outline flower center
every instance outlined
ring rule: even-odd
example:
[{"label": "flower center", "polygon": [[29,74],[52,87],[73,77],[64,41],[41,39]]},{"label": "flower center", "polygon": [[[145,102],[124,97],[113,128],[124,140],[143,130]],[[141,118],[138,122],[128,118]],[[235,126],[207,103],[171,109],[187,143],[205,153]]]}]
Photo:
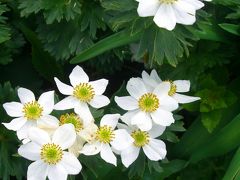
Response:
[{"label": "flower center", "polygon": [[171,84],[170,89],[168,93],[169,96],[172,96],[176,93],[177,87],[173,82],[174,81],[167,81],[170,82],[170,86]]},{"label": "flower center", "polygon": [[96,139],[103,143],[110,143],[113,139],[115,136],[115,135],[111,127],[105,125],[105,126],[100,127],[96,133]]},{"label": "flower center", "polygon": [[88,83],[81,83],[75,87],[73,93],[74,96],[81,101],[86,102],[90,102],[93,98],[95,94],[93,87]]},{"label": "flower center", "polygon": [[42,146],[40,155],[42,160],[46,163],[50,165],[56,164],[61,160],[63,155],[63,151],[60,146],[53,143],[47,143],[49,144],[45,144]]},{"label": "flower center", "polygon": [[131,135],[134,140],[134,145],[137,147],[141,147],[149,143],[149,133],[144,131],[138,130],[134,131],[131,133]]},{"label": "flower center", "polygon": [[151,93],[147,93],[143,95],[142,95],[138,101],[139,108],[143,111],[148,112],[152,112],[156,111],[159,106],[159,100],[155,94]]},{"label": "flower center", "polygon": [[60,125],[66,124],[70,123],[74,125],[76,132],[78,132],[83,129],[83,123],[79,116],[73,113],[70,114],[66,113],[68,114],[61,115],[60,118]]},{"label": "flower center", "polygon": [[179,0],[159,0],[161,4],[162,3],[169,4],[173,4],[175,2]]},{"label": "flower center", "polygon": [[25,117],[29,120],[36,120],[41,117],[43,109],[37,101],[31,101],[33,102],[26,103],[23,108],[23,112]]}]

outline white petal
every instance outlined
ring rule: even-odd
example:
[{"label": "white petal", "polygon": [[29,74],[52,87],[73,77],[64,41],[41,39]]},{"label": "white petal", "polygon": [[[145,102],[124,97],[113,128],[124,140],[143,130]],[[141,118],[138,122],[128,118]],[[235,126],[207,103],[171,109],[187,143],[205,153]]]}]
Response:
[{"label": "white petal", "polygon": [[81,83],[85,83],[89,81],[89,77],[88,76],[80,66],[76,66],[72,71],[69,77],[71,83],[74,88],[75,86],[80,84]]},{"label": "white petal", "polygon": [[17,131],[17,136],[19,140],[25,139],[28,138],[28,132],[30,128],[38,126],[37,125],[37,124],[35,120],[33,121],[27,120],[29,121],[26,121],[24,125],[18,130]]},{"label": "white petal", "polygon": [[121,152],[121,158],[122,162],[124,165],[124,166],[128,168],[137,158],[139,154],[140,150],[140,148],[136,147],[133,145],[130,146],[126,149]]},{"label": "white petal", "polygon": [[138,128],[139,128],[143,131],[149,131],[152,127],[152,121],[149,115],[150,114],[148,114],[144,112],[140,111],[134,116],[133,117],[131,121],[131,124],[134,125],[138,126]]},{"label": "white petal", "polygon": [[54,132],[52,139],[52,142],[57,144],[60,145],[63,150],[68,148],[72,146],[76,139],[76,135],[74,126],[71,124],[65,124],[61,126]]},{"label": "white petal", "polygon": [[188,92],[190,89],[190,81],[186,80],[177,80],[173,82],[176,86],[177,88],[176,92]]},{"label": "white petal", "polygon": [[181,11],[178,9],[179,8],[174,6],[174,10],[176,18],[177,23],[187,25],[191,25],[195,23],[196,19],[195,14],[190,14],[186,12]]},{"label": "white petal", "polygon": [[20,118],[16,118],[14,119],[9,123],[2,123],[7,129],[15,131],[19,130],[22,126],[23,128],[23,126],[26,122],[27,120],[25,118],[21,117]]},{"label": "white petal", "polygon": [[23,104],[33,101],[35,101],[35,96],[32,91],[29,90],[25,88],[19,88],[18,91],[18,96],[20,100],[22,103]]},{"label": "white petal", "polygon": [[91,113],[87,103],[81,102],[79,101],[75,107],[74,109],[75,113],[76,113],[83,119],[85,120],[83,121],[92,122],[94,119]]},{"label": "white petal", "polygon": [[47,175],[48,167],[48,165],[41,160],[38,160],[38,161],[31,163],[28,168],[27,175],[27,180],[45,180]]},{"label": "white petal", "polygon": [[143,150],[146,155],[150,160],[155,161],[161,160],[165,158],[167,152],[166,151],[166,147],[164,142],[160,140],[155,139],[151,139],[148,145],[145,145],[143,148]]},{"label": "white petal", "polygon": [[120,151],[127,148],[130,145],[134,142],[134,140],[130,135],[125,129],[119,129],[114,131],[115,137],[111,143],[111,144],[116,150]]},{"label": "white petal", "polygon": [[159,0],[149,0],[145,1],[140,1],[138,7],[137,11],[138,11],[139,16],[142,17],[154,16],[156,13],[160,5],[160,4]]},{"label": "white petal", "polygon": [[153,93],[157,95],[159,99],[160,98],[163,96],[169,95],[168,94],[168,93],[170,89],[171,86],[170,83],[165,81],[165,82],[160,83],[154,90]]},{"label": "white petal", "polygon": [[113,153],[109,145],[110,144],[104,144],[103,143],[102,148],[100,152],[100,155],[102,159],[109,163],[114,165],[115,166],[117,165],[117,161],[116,157]]},{"label": "white petal", "polygon": [[54,79],[58,88],[58,89],[62,94],[67,95],[72,95],[73,93],[73,87],[63,83],[57,78],[55,77]]},{"label": "white petal", "polygon": [[53,166],[49,166],[48,169],[48,176],[49,180],[67,180],[67,172],[63,166],[59,163]]},{"label": "white petal", "polygon": [[128,82],[126,88],[130,95],[136,99],[139,99],[143,94],[147,93],[146,87],[145,86],[142,80],[143,79],[137,78],[131,78]]},{"label": "white petal", "polygon": [[108,80],[104,79],[101,79],[99,80],[89,82],[89,83],[93,88],[95,92],[96,95],[102,95],[105,91],[108,84]]},{"label": "white petal", "polygon": [[176,19],[175,14],[174,12],[171,4],[161,4],[156,14],[153,19],[156,24],[160,27],[164,28],[171,31],[172,30],[175,28],[176,23]]},{"label": "white petal", "polygon": [[44,93],[39,97],[39,98],[38,102],[41,106],[43,109],[43,110],[42,114],[45,115],[50,114],[52,112],[54,105],[54,91],[49,91]]},{"label": "white petal", "polygon": [[80,152],[80,153],[88,156],[90,155],[94,155],[98,154],[101,150],[101,143],[99,142],[95,142],[91,144],[88,144],[90,143],[85,144]]},{"label": "white petal", "polygon": [[196,11],[196,7],[193,7],[195,6],[191,3],[189,3],[184,0],[177,0],[179,1],[175,1],[177,2],[173,4],[174,8],[181,12],[187,13],[195,16]]},{"label": "white petal", "polygon": [[41,119],[37,121],[37,126],[40,128],[53,129],[58,128],[59,124],[59,122],[57,118],[51,115],[46,115],[42,117],[41,118]]},{"label": "white petal", "polygon": [[103,95],[98,95],[94,96],[94,97],[89,103],[92,107],[96,108],[100,108],[108,105],[110,102],[109,98]]},{"label": "white petal", "polygon": [[125,110],[134,110],[139,108],[138,105],[138,101],[134,98],[130,96],[125,96],[121,97],[115,96],[115,98],[114,98],[116,103],[117,103],[118,106]]},{"label": "white petal", "polygon": [[54,109],[57,110],[65,110],[74,108],[76,103],[78,102],[73,96],[69,96],[60,101],[56,104],[55,103]]},{"label": "white petal", "polygon": [[5,103],[4,102],[3,107],[9,116],[14,117],[18,117],[23,116],[23,110],[22,112],[23,108],[23,105],[21,103],[15,102],[11,102],[9,103]]},{"label": "white petal", "polygon": [[171,112],[160,109],[158,109],[158,110],[152,113],[151,112],[151,116],[153,120],[156,124],[158,124],[162,126],[168,126],[172,124],[173,122],[174,124],[175,119],[174,121],[173,114]]},{"label": "white petal", "polygon": [[27,159],[33,161],[39,160],[40,158],[41,147],[40,145],[33,142],[30,142],[26,144],[20,146],[18,150],[18,154]]},{"label": "white petal", "polygon": [[201,99],[198,97],[189,96],[176,93],[173,95],[173,97],[177,102],[182,104],[186,103],[190,103]]},{"label": "white petal", "polygon": [[155,124],[151,127],[153,128],[149,131],[148,132],[151,138],[156,138],[163,134],[164,130],[165,132],[166,127]]},{"label": "white petal", "polygon": [[141,110],[136,110],[134,111],[129,111],[125,113],[125,114],[120,117],[122,121],[128,125],[129,127],[131,124],[131,119]]},{"label": "white petal", "polygon": [[115,129],[116,126],[120,117],[120,114],[107,114],[103,116],[100,122],[100,126],[105,126],[103,125],[109,126],[113,129]]},{"label": "white petal", "polygon": [[30,128],[28,133],[29,137],[29,139],[38,144],[41,146],[41,145],[46,144],[50,142],[51,142],[50,138],[47,132],[41,129],[35,127],[31,127],[33,128]]},{"label": "white petal", "polygon": [[67,174],[71,174],[75,175],[79,173],[80,173],[80,172],[82,168],[82,167],[78,159],[72,154],[68,152],[64,152],[62,159],[60,163],[64,168],[66,170]]},{"label": "white petal", "polygon": [[158,86],[156,85],[160,84],[154,80],[156,79],[151,78],[149,74],[145,71],[143,71],[142,74],[142,78],[144,83],[152,88],[148,89],[151,91],[156,87]]},{"label": "white petal", "polygon": [[197,0],[183,0],[186,2],[195,7],[196,10],[201,9],[203,6],[204,8],[204,5],[201,1]]},{"label": "white petal", "polygon": [[150,77],[156,81],[158,85],[159,84],[162,82],[162,81],[160,77],[158,75],[157,71],[154,69],[153,69],[150,74]]},{"label": "white petal", "polygon": [[169,111],[173,111],[177,109],[178,109],[179,106],[177,102],[174,98],[167,95],[167,96],[162,97],[160,100],[160,107],[165,110]]}]

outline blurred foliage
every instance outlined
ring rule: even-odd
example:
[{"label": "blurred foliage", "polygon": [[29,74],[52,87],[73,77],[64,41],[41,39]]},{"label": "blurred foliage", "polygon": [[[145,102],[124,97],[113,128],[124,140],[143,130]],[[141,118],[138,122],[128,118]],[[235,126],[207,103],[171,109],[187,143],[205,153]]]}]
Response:
[{"label": "blurred foliage", "polygon": [[[143,69],[156,68],[162,79],[188,79],[192,82],[190,95],[201,96],[201,101],[186,105],[182,105],[175,118],[177,122],[169,127],[161,137],[167,144],[168,152],[166,160],[159,162],[151,162],[142,155],[128,169],[124,168],[119,159],[117,168],[104,162],[97,156],[90,157],[80,156],[80,160],[83,165],[83,170],[80,175],[68,179],[83,179],[147,179],[208,180],[225,178],[223,180],[239,179],[239,157],[240,135],[239,130],[240,78],[239,73],[240,63],[239,59],[240,55],[240,0],[215,0],[207,4],[205,8],[197,12],[197,22],[192,26],[179,25],[171,32],[159,28],[153,23],[152,18],[140,18],[137,14],[136,8],[138,3],[134,0],[50,0],[0,0],[0,104],[11,101],[17,100],[15,88],[19,86],[30,88],[38,95],[47,90],[56,89],[52,78],[56,76],[67,81],[67,76],[73,67],[70,63],[81,64],[90,76],[91,79],[106,78],[111,81],[106,92],[108,96],[126,95],[125,82],[131,77],[138,77]],[[18,141],[15,134],[5,128],[0,123],[0,179],[23,179],[26,174],[28,162],[17,156]],[[91,109],[96,119],[100,119],[103,113],[124,112],[113,102],[104,110]],[[11,120],[0,106],[0,122],[7,122]]]}]

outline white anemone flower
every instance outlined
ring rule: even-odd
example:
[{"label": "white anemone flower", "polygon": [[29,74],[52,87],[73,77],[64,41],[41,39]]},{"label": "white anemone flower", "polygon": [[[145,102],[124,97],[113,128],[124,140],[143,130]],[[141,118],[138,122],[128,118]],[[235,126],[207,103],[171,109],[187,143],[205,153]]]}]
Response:
[{"label": "white anemone flower", "polygon": [[[169,91],[168,94],[178,103],[183,104],[193,102],[198,100],[201,98],[197,97],[189,96],[181,94],[179,93],[189,92],[190,88],[190,81],[188,80],[174,80],[176,81],[167,80],[167,82],[169,82],[171,86]],[[150,76],[147,72],[143,71],[142,74],[142,78],[144,82],[148,87],[150,89],[154,89],[159,84],[163,82],[158,75],[155,69],[151,71]]]},{"label": "white anemone flower", "polygon": [[116,103],[123,109],[129,111],[123,115],[131,120],[131,125],[136,125],[143,131],[149,131],[152,127],[152,120],[157,124],[164,126],[169,126],[175,121],[173,117],[172,111],[176,110],[178,107],[178,103],[174,100],[168,94],[170,87],[170,82],[162,82],[155,88],[151,91],[148,90],[141,78],[131,78],[127,84],[127,90],[131,96],[117,97],[116,95],[115,99]]},{"label": "white anemone flower", "polygon": [[41,128],[52,129],[54,129],[58,127],[59,123],[58,119],[51,115],[49,114],[53,111],[54,103],[54,91],[49,91],[44,93],[39,97],[38,101],[36,101],[35,96],[32,91],[29,90],[25,88],[19,88],[18,91],[18,96],[20,100],[20,102],[11,102],[3,104],[3,106],[8,115],[12,117],[16,117],[9,123],[3,123],[3,125],[7,128],[11,130],[17,131],[17,135],[20,140],[25,139],[26,139],[28,134],[28,130],[30,127],[37,126]]},{"label": "white anemone flower", "polygon": [[196,15],[196,10],[201,9],[204,5],[201,1],[197,0],[137,0],[139,3],[138,8],[137,10],[140,17],[145,17],[154,16],[153,20],[159,27],[164,28],[171,31],[175,28],[176,24],[177,23],[185,25],[193,25],[196,20],[195,13]]},{"label": "white anemone flower", "polygon": [[88,104],[93,107],[96,108],[100,108],[105,106],[109,104],[110,102],[109,98],[103,95],[102,95],[106,89],[106,88],[108,84],[108,80],[104,79],[102,79],[94,81],[89,81],[89,77],[88,76],[80,66],[76,66],[72,71],[69,77],[71,85],[71,86],[68,85],[63,83],[57,78],[55,77],[54,79],[58,88],[61,93],[69,96],[59,102],[55,105],[54,109],[59,110],[63,110],[70,109],[74,108],[75,113],[80,114],[90,121],[93,119],[92,115],[89,109]]},{"label": "white anemone flower", "polygon": [[164,126],[154,125],[150,131],[142,131],[129,123],[127,127],[125,124],[118,123],[118,128],[122,128],[127,130],[134,140],[134,142],[120,152],[122,162],[127,169],[137,158],[139,155],[141,149],[143,149],[144,154],[151,160],[154,161],[158,161],[164,159],[167,153],[165,144],[162,140],[156,139],[158,137],[163,134],[164,130],[165,132],[165,127]]},{"label": "white anemone flower", "polygon": [[37,128],[31,128],[29,131],[29,139],[32,141],[19,147],[18,153],[25,158],[34,162],[29,165],[27,173],[27,180],[45,180],[47,176],[49,180],[66,180],[68,175],[69,174],[76,175],[81,171],[82,167],[80,163],[76,157],[72,153],[64,151],[66,149],[70,147],[74,142],[76,138],[76,134],[75,134],[73,124],[68,124],[61,126],[57,129],[52,136],[51,138],[48,133],[41,129]]},{"label": "white anemone flower", "polygon": [[73,145],[69,148],[69,152],[73,153],[77,158],[79,156],[79,152],[82,148],[84,143],[86,142],[91,143],[95,138],[95,134],[98,128],[96,124],[95,125],[93,121],[91,122],[89,122],[83,119],[80,115],[72,113],[68,113],[60,116],[60,125],[67,124],[73,124],[75,129],[76,135],[77,135],[76,140]]},{"label": "white anemone flower", "polygon": [[129,135],[125,129],[120,129],[114,130],[117,124],[120,117],[120,115],[118,114],[107,114],[105,115],[104,115],[100,122],[100,126],[96,133],[96,138],[95,142],[85,144],[83,148],[80,152],[81,153],[85,155],[95,155],[99,153],[100,151],[100,155],[103,160],[116,166],[117,165],[117,161],[116,157],[113,152],[113,148],[119,151],[127,147],[133,142],[133,138]]}]

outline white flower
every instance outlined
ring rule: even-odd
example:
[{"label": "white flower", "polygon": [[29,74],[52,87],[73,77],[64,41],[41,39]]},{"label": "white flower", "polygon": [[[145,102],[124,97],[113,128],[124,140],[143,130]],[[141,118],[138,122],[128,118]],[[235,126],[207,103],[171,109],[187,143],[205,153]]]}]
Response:
[{"label": "white flower", "polygon": [[9,116],[14,117],[16,118],[9,123],[3,123],[5,127],[11,130],[17,131],[17,135],[20,140],[25,139],[27,138],[28,130],[30,127],[37,126],[41,128],[45,128],[52,129],[59,127],[58,126],[59,121],[54,116],[48,115],[52,112],[54,105],[54,91],[50,91],[43,93],[39,98],[37,102],[32,91],[29,90],[24,88],[19,88],[18,91],[18,96],[21,102],[22,103],[16,102],[11,102],[3,104],[3,106]]},{"label": "white flower", "polygon": [[79,151],[82,149],[83,145],[86,141],[90,143],[90,142],[94,141],[95,137],[95,134],[98,128],[97,125],[94,124],[94,122],[89,122],[85,120],[79,115],[72,113],[70,114],[66,113],[68,114],[61,115],[60,118],[60,125],[67,124],[69,123],[74,125],[76,134],[77,136],[76,140],[73,145],[69,148],[69,152],[73,153],[76,157],[77,156],[79,155]]},{"label": "white flower", "polygon": [[174,114],[170,113],[178,108],[178,103],[169,96],[168,97],[168,92],[170,88],[170,82],[163,82],[158,85],[153,91],[149,91],[142,80],[143,79],[137,78],[131,78],[127,84],[127,90],[131,96],[117,97],[116,95],[115,100],[116,102],[122,109],[130,111],[123,115],[125,119],[130,119],[132,125],[136,125],[143,131],[149,131],[152,127],[152,120],[157,124],[164,126],[170,126],[174,121],[173,115]]},{"label": "white flower", "polygon": [[113,148],[119,151],[129,146],[133,141],[133,140],[130,135],[129,135],[125,129],[122,129],[114,130],[118,122],[118,120],[120,116],[119,114],[107,114],[101,119],[100,126],[96,133],[96,141],[94,142],[85,144],[83,148],[80,152],[81,153],[87,155],[94,155],[100,153],[101,158],[107,162],[112,164],[116,166],[117,165],[117,161],[116,157],[113,153],[113,151],[110,145],[111,144]]},{"label": "white flower", "polygon": [[56,130],[51,138],[48,133],[41,129],[37,128],[31,128],[29,131],[29,139],[32,141],[23,145],[18,149],[18,153],[25,158],[35,162],[31,163],[28,168],[27,175],[27,180],[45,180],[47,176],[49,180],[66,180],[69,173],[74,175],[79,173],[82,167],[80,163],[76,157],[72,154],[63,150],[68,149],[74,142],[76,138],[76,134],[75,134],[73,124],[67,124],[62,126],[61,126]]},{"label": "white flower", "polygon": [[[190,89],[190,81],[186,80],[178,80],[174,81],[168,80],[168,83],[169,81],[171,86],[168,94],[174,99],[179,103],[184,104],[184,103],[188,103],[196,101],[200,99],[199,97],[187,96],[188,95],[178,94],[184,92],[188,92]],[[144,71],[142,73],[142,78],[144,82],[148,87],[148,89],[153,89],[158,86],[157,85],[161,83],[162,81],[159,77],[156,71],[157,70],[152,70],[151,74],[150,75]]]},{"label": "white flower", "polygon": [[84,119],[88,119],[89,121],[93,120],[93,118],[88,106],[88,104],[95,108],[100,108],[109,104],[110,100],[106,96],[102,95],[106,89],[107,83],[108,85],[108,80],[104,79],[97,80],[95,81],[90,81],[89,83],[89,78],[88,76],[83,70],[80,66],[76,66],[71,73],[69,77],[72,86],[65,84],[60,81],[55,77],[54,79],[58,88],[61,93],[69,96],[59,102],[55,105],[54,109],[59,110],[63,110],[70,109],[74,108],[75,113],[79,114],[83,114],[82,115]]},{"label": "white flower", "polygon": [[137,0],[139,3],[137,11],[138,11],[139,16],[143,17],[154,16],[154,22],[160,27],[164,28],[168,30],[172,30],[176,27],[176,23],[187,25],[193,25],[196,20],[195,13],[196,15],[196,10],[201,9],[204,5],[201,1],[197,0]]},{"label": "white flower", "polygon": [[134,141],[132,144],[125,149],[122,150],[120,154],[121,156],[122,163],[123,163],[125,167],[129,167],[137,158],[142,147],[143,151],[148,158],[153,161],[156,161],[164,159],[167,153],[166,148],[166,146],[164,142],[156,138],[160,136],[165,131],[165,127],[157,125],[154,125],[152,129],[149,131],[142,131],[128,124],[128,126],[119,123],[117,128],[122,128],[127,130],[129,134],[133,137]]}]

